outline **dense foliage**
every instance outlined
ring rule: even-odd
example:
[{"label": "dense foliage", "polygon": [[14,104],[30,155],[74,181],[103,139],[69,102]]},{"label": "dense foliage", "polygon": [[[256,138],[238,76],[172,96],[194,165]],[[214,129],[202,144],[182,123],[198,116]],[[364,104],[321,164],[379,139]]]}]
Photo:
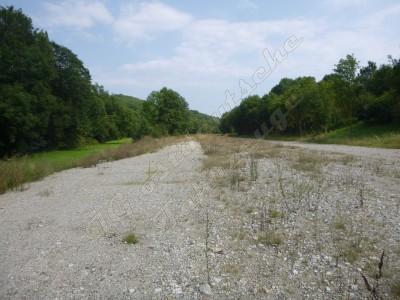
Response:
[{"label": "dense foliage", "polygon": [[47,33],[33,27],[31,19],[20,10],[16,10],[12,7],[0,7],[0,156],[8,156],[18,153],[26,153],[45,149],[72,148],[95,140],[99,142],[125,137],[139,138],[146,134],[158,135],[217,130],[218,121],[211,117],[190,111],[184,98],[174,91],[164,88],[157,92],[152,92],[146,101],[123,95],[110,95],[100,86],[92,83],[90,73],[76,55],[69,49],[49,40]]},{"label": "dense foliage", "polygon": [[396,123],[400,125],[400,61],[389,56],[389,62],[379,67],[373,62],[368,62],[368,65],[360,68],[359,63],[352,54],[339,61],[332,74],[326,75],[319,83],[312,77],[302,77],[295,79],[284,78],[267,94],[262,97],[256,96],[250,96],[244,99],[241,104],[222,116],[220,127],[223,132],[247,135],[258,134],[296,134],[301,135],[309,133],[316,133],[333,129],[352,124],[358,121],[373,124],[387,124]]}]

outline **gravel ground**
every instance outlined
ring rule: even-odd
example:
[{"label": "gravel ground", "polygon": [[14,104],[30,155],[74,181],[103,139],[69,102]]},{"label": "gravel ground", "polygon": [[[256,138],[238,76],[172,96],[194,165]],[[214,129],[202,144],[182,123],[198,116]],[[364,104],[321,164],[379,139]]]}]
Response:
[{"label": "gravel ground", "polygon": [[277,144],[285,146],[289,146],[298,147],[310,150],[324,151],[331,152],[347,154],[351,155],[360,156],[367,158],[391,160],[400,161],[400,150],[396,149],[390,149],[367,147],[353,146],[330,144],[320,144],[306,143],[286,141],[268,141],[271,143]]},{"label": "gravel ground", "polygon": [[[391,299],[390,286],[398,281],[400,248],[400,179],[399,150],[381,150],[347,146],[303,145],[311,150],[295,150],[289,146],[299,146],[278,142],[284,146],[270,146],[274,151],[256,159],[257,178],[249,178],[249,152],[245,149],[236,154],[245,162],[239,169],[201,171],[205,156],[199,142],[187,141],[150,154],[99,165],[93,168],[66,170],[31,184],[23,191],[8,192],[0,197],[0,299],[365,299],[369,295],[359,274],[373,278],[381,251],[385,249],[384,276],[380,281],[379,292],[386,299]],[[122,242],[127,233],[135,233],[139,243],[132,245]],[[240,179],[234,187],[230,184],[233,172],[238,172]],[[280,241],[270,240],[270,232],[279,236]],[[298,163],[310,161],[308,154],[319,159],[303,164]],[[358,249],[352,246],[356,239]]]}]

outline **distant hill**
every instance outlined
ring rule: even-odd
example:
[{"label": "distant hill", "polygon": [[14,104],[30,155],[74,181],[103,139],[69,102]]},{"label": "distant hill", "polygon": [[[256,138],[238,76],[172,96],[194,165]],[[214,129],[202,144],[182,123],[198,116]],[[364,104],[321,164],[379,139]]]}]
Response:
[{"label": "distant hill", "polygon": [[130,108],[137,110],[140,109],[140,110],[142,109],[142,105],[145,100],[135,97],[122,94],[113,94],[110,96],[124,104],[125,104]]},{"label": "distant hill", "polygon": [[210,132],[215,133],[219,132],[219,118],[215,117],[202,113],[199,112],[195,110],[191,110],[189,111],[190,117],[190,122],[189,129],[192,134],[193,133]]},{"label": "distant hill", "polygon": [[[215,133],[219,131],[219,118],[215,117],[199,112],[195,110],[189,110],[189,122],[188,129],[189,133],[204,132],[209,132],[207,133],[213,132]],[[143,104],[146,100],[135,97],[122,94],[112,94],[111,97],[119,102],[124,105],[125,105],[131,109],[138,111],[142,111]]]}]

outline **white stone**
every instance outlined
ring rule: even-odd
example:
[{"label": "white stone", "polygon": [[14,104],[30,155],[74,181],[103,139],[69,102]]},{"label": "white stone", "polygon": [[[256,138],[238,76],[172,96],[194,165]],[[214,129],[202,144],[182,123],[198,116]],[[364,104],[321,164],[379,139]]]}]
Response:
[{"label": "white stone", "polygon": [[212,293],[210,285],[208,283],[206,284],[201,285],[199,289],[201,293],[207,295],[211,295]]}]

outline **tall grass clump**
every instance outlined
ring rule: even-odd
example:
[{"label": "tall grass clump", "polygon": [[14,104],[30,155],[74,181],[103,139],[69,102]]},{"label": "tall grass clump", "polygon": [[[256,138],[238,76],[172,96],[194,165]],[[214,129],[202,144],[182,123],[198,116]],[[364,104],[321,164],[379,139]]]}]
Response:
[{"label": "tall grass clump", "polygon": [[35,163],[30,162],[28,158],[23,157],[21,158],[14,158],[7,161],[0,161],[0,193],[4,193],[6,191],[10,189],[23,189],[25,183],[37,180],[41,178],[54,172],[54,168],[48,164],[39,165]]}]

